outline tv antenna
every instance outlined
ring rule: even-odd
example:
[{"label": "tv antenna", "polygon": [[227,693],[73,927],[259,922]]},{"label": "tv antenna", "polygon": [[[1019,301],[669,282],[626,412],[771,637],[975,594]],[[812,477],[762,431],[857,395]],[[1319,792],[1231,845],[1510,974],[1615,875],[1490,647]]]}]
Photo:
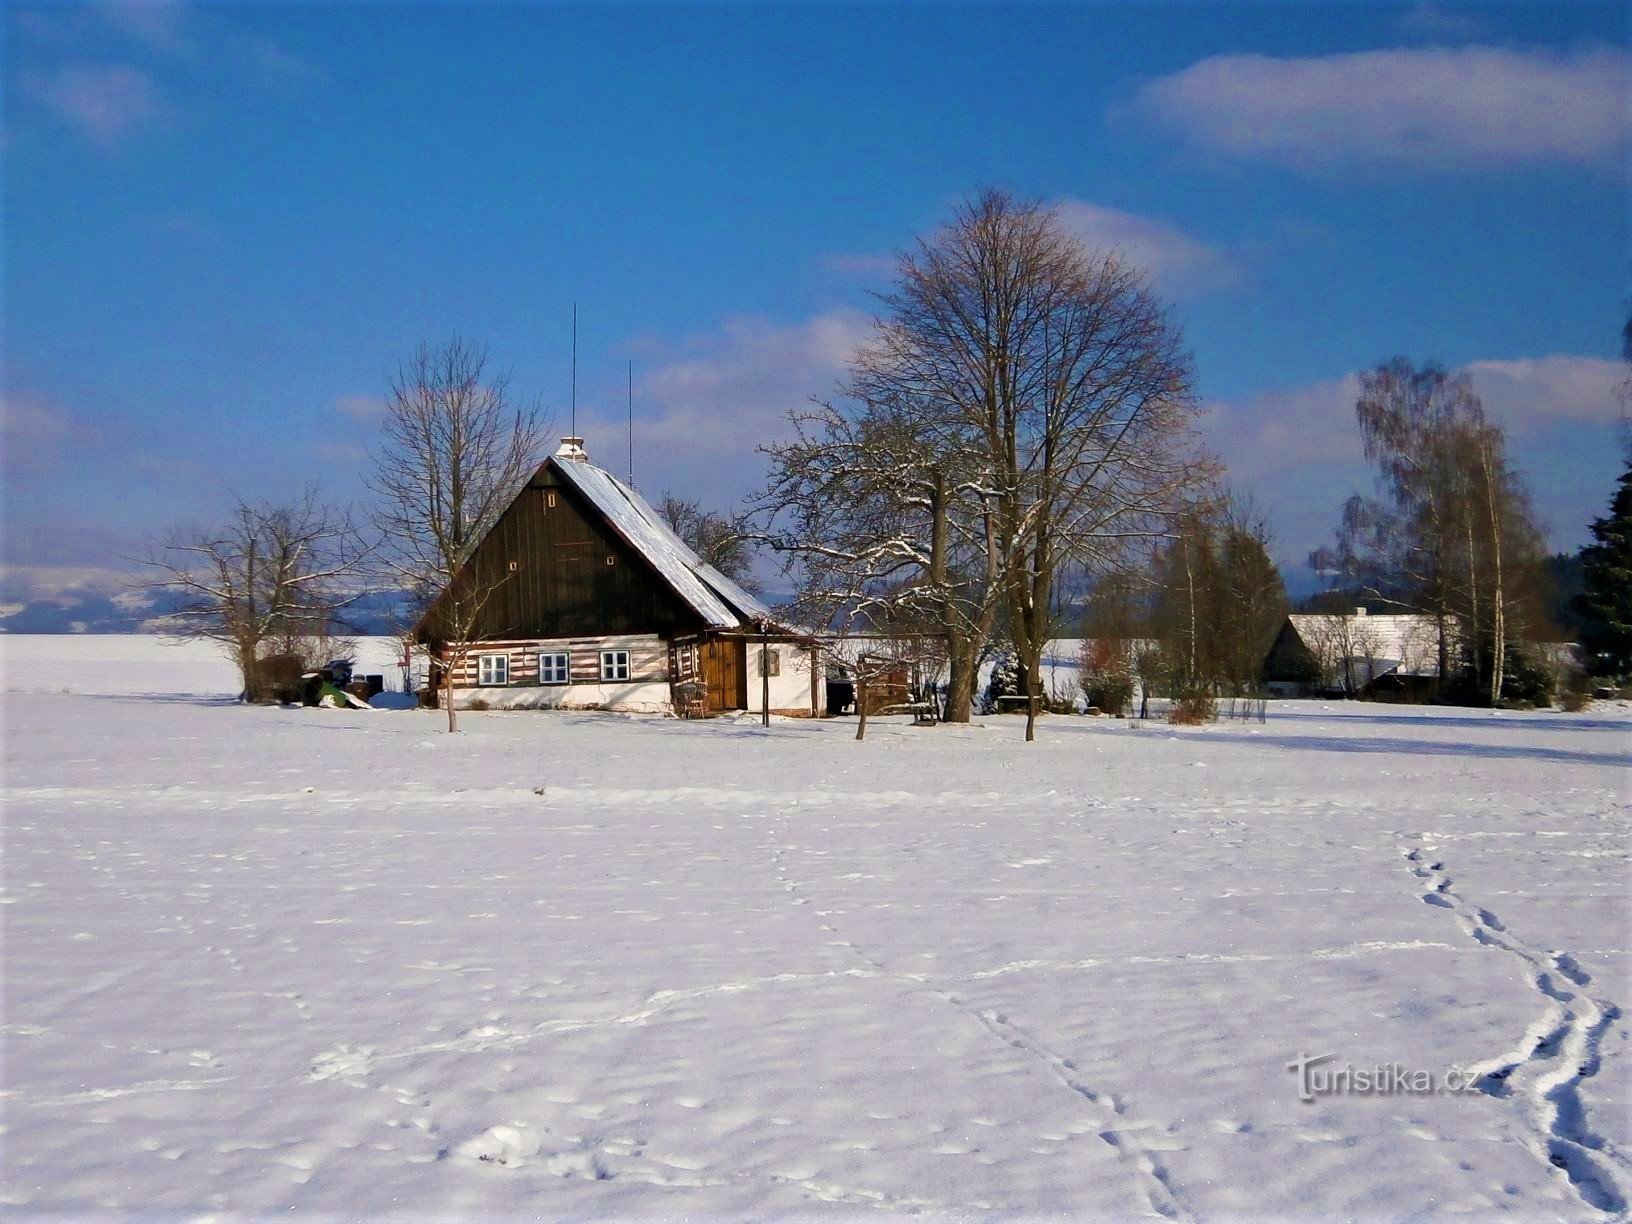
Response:
[{"label": "tv antenna", "polygon": [[572,310],[571,349],[571,373],[570,392],[571,414],[571,435],[577,437],[576,422],[576,359],[577,337],[577,307],[574,302]]},{"label": "tv antenna", "polygon": [[633,421],[632,358],[628,363],[628,482],[631,488],[634,488],[633,471]]}]

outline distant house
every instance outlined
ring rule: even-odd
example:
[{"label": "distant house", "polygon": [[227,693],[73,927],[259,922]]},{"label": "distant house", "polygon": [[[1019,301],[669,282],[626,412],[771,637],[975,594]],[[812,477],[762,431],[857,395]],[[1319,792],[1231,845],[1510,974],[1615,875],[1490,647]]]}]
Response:
[{"label": "distant house", "polygon": [[1349,614],[1294,614],[1287,617],[1267,653],[1262,674],[1270,693],[1285,696],[1339,695],[1411,702],[1430,699],[1439,692],[1438,626],[1435,617],[1417,614],[1369,615],[1363,607]]},{"label": "distant house", "polygon": [[459,657],[453,683],[455,705],[481,701],[491,708],[580,708],[669,713],[688,697],[714,711],[763,710],[762,695],[768,685],[771,711],[808,717],[824,709],[823,671],[815,638],[780,623],[763,603],[696,555],[634,490],[588,460],[580,438],[565,438],[560,448],[536,470],[462,565],[483,588],[494,586],[466,650],[437,638],[438,610],[446,591],[433,603],[414,632],[433,660],[433,673]]}]

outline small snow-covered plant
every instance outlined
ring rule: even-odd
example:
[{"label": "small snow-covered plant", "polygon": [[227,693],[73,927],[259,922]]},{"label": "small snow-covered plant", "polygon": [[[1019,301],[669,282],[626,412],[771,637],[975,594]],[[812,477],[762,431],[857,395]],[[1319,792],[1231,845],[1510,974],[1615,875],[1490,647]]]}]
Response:
[{"label": "small snow-covered plant", "polygon": [[491,705],[484,699],[476,698],[467,702],[465,706],[466,710],[479,712],[489,710]]},{"label": "small snow-covered plant", "polygon": [[1021,678],[1018,660],[1013,652],[1005,651],[996,657],[981,701],[981,713],[988,714],[1003,712],[1004,708],[999,698],[1020,695]]}]

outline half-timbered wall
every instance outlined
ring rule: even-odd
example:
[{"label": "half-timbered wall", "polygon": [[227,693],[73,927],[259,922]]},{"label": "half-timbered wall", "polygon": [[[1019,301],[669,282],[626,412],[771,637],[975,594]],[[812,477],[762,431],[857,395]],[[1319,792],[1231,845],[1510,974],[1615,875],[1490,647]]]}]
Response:
[{"label": "half-timbered wall", "polygon": [[[534,638],[484,642],[472,647],[454,674],[455,702],[462,706],[478,700],[493,708],[602,708],[666,713],[671,709],[668,643],[654,635],[607,635],[564,638]],[[543,684],[539,680],[538,655],[564,651],[570,656],[570,681],[565,684]],[[601,653],[610,650],[627,650],[629,655],[628,680],[603,679]],[[504,685],[482,684],[482,656],[502,655],[507,665],[508,682]]]}]

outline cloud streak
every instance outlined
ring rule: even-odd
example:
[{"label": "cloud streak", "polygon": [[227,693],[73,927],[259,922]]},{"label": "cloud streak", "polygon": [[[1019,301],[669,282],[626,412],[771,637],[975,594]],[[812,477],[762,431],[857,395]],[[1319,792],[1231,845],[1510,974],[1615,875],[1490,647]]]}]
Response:
[{"label": "cloud streak", "polygon": [[[788,325],[750,314],[728,318],[716,329],[691,336],[677,344],[638,342],[635,393],[635,470],[642,490],[669,488],[704,499],[711,507],[726,508],[761,479],[763,465],[756,446],[787,435],[787,413],[808,407],[812,397],[830,396],[855,352],[871,332],[871,317],[860,311],[840,307]],[[593,459],[621,471],[626,426],[620,390],[579,411],[579,427]]]},{"label": "cloud streak", "polygon": [[1227,287],[1238,281],[1241,270],[1238,258],[1223,247],[1200,240],[1166,221],[1081,200],[1066,199],[1054,202],[1062,225],[1091,249],[1118,249],[1131,261],[1147,270],[1155,283],[1169,293],[1189,295]]},{"label": "cloud streak", "polygon": [[1628,132],[1625,101],[1629,74],[1628,57],[1621,51],[1594,49],[1561,54],[1478,47],[1402,49],[1303,58],[1233,55],[1206,58],[1177,73],[1145,84],[1134,101],[1134,111],[1201,149],[1241,159],[1272,162],[1310,171],[1358,163],[1454,168],[1550,162],[1619,169],[1624,161]]},{"label": "cloud streak", "polygon": [[50,74],[26,79],[24,87],[28,95],[101,148],[111,148],[139,128],[161,117],[166,112],[152,79],[144,71],[127,65],[79,66],[63,67]]},{"label": "cloud streak", "polygon": [[[1231,481],[1256,493],[1269,508],[1284,558],[1296,565],[1309,550],[1328,540],[1344,496],[1372,489],[1372,472],[1365,462],[1354,408],[1360,389],[1358,373],[1210,404],[1203,429],[1226,464]],[[1626,373],[1619,362],[1587,356],[1553,354],[1537,358],[1481,359],[1459,368],[1470,375],[1490,417],[1509,431],[1511,457],[1530,480],[1545,518],[1558,530],[1557,545],[1574,547],[1587,520],[1599,510],[1617,467],[1613,431],[1621,410],[1619,390]],[[1602,458],[1602,472],[1590,470]]]}]

